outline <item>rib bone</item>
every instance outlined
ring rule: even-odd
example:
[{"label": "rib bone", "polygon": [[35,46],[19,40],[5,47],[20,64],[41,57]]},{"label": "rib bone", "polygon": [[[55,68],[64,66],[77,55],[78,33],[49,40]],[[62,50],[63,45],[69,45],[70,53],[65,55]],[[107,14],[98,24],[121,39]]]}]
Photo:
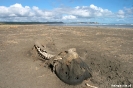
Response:
[{"label": "rib bone", "polygon": [[[39,55],[44,59],[49,59],[55,56],[56,55],[54,55],[47,53],[47,51],[39,47],[40,45],[39,46],[36,44],[34,45]],[[42,47],[42,46],[41,45],[41,47]]]}]

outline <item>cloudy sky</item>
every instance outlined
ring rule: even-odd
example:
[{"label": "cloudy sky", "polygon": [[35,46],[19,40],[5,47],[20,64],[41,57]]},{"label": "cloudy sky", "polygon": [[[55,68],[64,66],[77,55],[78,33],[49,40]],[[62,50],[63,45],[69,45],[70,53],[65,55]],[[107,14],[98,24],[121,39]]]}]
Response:
[{"label": "cloudy sky", "polygon": [[73,22],[85,21],[90,22],[109,23],[133,23],[133,0],[1,0],[0,3],[0,20],[1,22],[5,21],[28,22],[39,22],[54,21]]}]

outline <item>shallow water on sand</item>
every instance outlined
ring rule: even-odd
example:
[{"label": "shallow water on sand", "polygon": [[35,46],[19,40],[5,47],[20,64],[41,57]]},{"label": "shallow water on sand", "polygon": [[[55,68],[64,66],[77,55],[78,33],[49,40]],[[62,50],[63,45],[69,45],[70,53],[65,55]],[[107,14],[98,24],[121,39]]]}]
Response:
[{"label": "shallow water on sand", "polygon": [[105,27],[110,28],[133,28],[133,24],[69,24],[65,23],[63,24],[51,24],[49,25],[58,26],[83,26],[96,27],[104,27],[107,28]]}]

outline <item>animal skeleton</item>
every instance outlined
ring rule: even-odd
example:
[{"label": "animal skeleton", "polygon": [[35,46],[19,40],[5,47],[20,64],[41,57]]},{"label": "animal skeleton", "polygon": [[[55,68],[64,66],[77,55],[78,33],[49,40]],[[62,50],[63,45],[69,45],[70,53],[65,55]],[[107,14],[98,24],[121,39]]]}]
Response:
[{"label": "animal skeleton", "polygon": [[83,61],[82,60],[76,51],[76,48],[71,48],[65,51],[61,52],[57,55],[53,55],[48,53],[45,49],[45,46],[41,45],[40,43],[36,42],[34,46],[37,51],[40,57],[41,56],[44,60],[48,60],[47,64],[50,65],[52,65],[52,68],[53,70],[59,78],[60,79],[64,82],[68,84],[73,85],[80,84],[82,81],[87,79],[91,77],[92,76],[91,73],[90,69],[87,64]]}]

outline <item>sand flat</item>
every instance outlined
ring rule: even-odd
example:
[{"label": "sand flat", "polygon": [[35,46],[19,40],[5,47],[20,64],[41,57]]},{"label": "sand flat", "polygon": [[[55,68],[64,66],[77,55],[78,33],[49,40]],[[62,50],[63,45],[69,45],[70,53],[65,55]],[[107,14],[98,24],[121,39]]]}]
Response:
[{"label": "sand flat", "polygon": [[68,85],[59,80],[55,74],[53,73],[47,68],[40,66],[42,62],[38,60],[33,60],[35,59],[30,52],[32,49],[35,41],[37,40],[45,42],[53,42],[54,46],[49,45],[48,47],[55,53],[59,53],[61,51],[73,47],[77,49],[78,54],[82,57],[86,57],[85,62],[89,65],[93,72],[92,79],[90,80],[92,85],[96,86],[100,88],[111,88],[111,85],[115,85],[119,84],[124,85],[130,85],[130,83],[133,87],[133,52],[133,30],[132,28],[128,29],[123,28],[112,28],[90,27],[78,27],[58,26],[38,25],[0,25],[0,81],[0,87],[3,88],[60,88],[82,88],[86,85],[82,84],[76,86]]}]

